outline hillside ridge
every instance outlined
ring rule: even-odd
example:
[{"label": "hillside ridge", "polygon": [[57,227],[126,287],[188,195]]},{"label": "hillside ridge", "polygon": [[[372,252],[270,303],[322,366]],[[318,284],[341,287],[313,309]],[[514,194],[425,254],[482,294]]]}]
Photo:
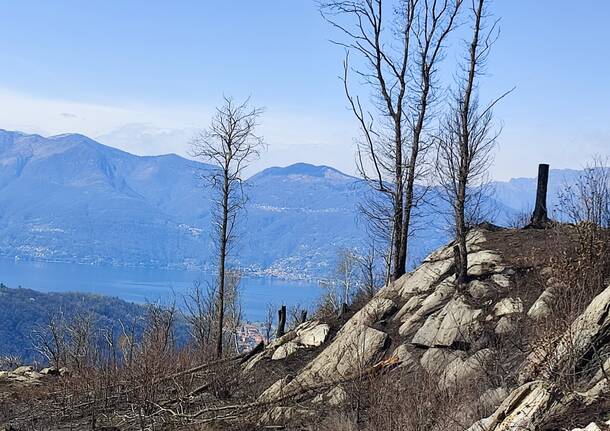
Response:
[{"label": "hillside ridge", "polygon": [[[515,230],[486,225],[470,232],[468,239],[469,262],[467,286],[456,286],[452,243],[432,252],[419,267],[340,315],[319,313],[264,346],[222,361],[199,364],[183,370],[178,364],[161,370],[159,400],[164,408],[150,410],[143,420],[153,425],[180,423],[184,429],[194,429],[211,422],[218,429],[301,429],[324,430],[355,429],[416,429],[460,431],[557,430],[606,430],[610,425],[610,381],[605,370],[610,364],[610,280],[599,290],[587,293],[568,283],[571,275],[555,265],[566,250],[577,250],[575,227],[558,225],[547,230]],[[4,377],[4,395],[34,385],[43,391],[37,399],[41,409],[49,408],[44,393],[66,377],[47,376],[23,367],[0,376],[0,396]],[[109,426],[136,427],[138,418],[125,416],[135,402],[128,399],[107,405],[103,401],[86,404]],[[1,417],[0,422],[17,428],[42,419],[34,414]],[[74,416],[55,419],[64,425],[88,424],[85,410],[75,409]],[[12,404],[9,411],[22,411],[28,400]],[[172,379],[185,375],[191,376],[184,384]],[[190,394],[187,400],[180,395],[182,390]],[[74,396],[81,396],[76,386]]]}]

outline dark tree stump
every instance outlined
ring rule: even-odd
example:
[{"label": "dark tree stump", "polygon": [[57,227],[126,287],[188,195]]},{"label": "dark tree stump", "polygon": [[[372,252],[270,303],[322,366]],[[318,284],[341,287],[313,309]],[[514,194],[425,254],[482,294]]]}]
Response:
[{"label": "dark tree stump", "polygon": [[549,164],[539,164],[537,189],[535,206],[530,223],[528,227],[533,228],[543,228],[547,226],[550,221],[547,210],[547,194],[549,170]]},{"label": "dark tree stump", "polygon": [[280,309],[278,311],[278,325],[276,335],[277,339],[285,334],[286,314],[286,306],[282,305]]},{"label": "dark tree stump", "polygon": [[304,323],[307,319],[307,314],[308,314],[307,310],[302,310],[301,313],[300,319],[300,323]]}]

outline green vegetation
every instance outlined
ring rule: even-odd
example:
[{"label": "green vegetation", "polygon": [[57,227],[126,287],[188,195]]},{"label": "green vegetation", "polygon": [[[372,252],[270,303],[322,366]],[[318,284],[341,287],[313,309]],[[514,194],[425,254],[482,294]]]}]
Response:
[{"label": "green vegetation", "polygon": [[32,338],[34,330],[48,324],[52,316],[57,316],[61,314],[68,320],[79,314],[90,314],[96,327],[105,328],[117,328],[119,321],[130,322],[141,320],[146,315],[146,307],[120,300],[116,298],[97,295],[78,293],[42,293],[30,289],[16,288],[10,288],[0,283],[0,356],[17,356],[25,363],[29,363],[35,360],[43,360],[35,350]]}]

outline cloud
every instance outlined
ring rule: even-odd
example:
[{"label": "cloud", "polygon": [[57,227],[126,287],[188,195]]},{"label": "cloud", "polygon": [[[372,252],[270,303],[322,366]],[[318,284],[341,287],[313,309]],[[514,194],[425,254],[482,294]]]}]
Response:
[{"label": "cloud", "polygon": [[174,128],[162,128],[150,123],[130,123],[122,125],[103,134],[94,136],[95,139],[105,144],[122,149],[129,152],[140,155],[154,155],[171,153],[175,153],[184,156],[188,154],[189,143],[198,130],[194,127]]},{"label": "cloud", "polygon": [[[199,106],[113,106],[64,100],[39,98],[0,89],[0,128],[16,130],[44,135],[51,135],[74,132],[81,133],[108,145],[139,155],[153,155],[171,153],[186,156],[193,136],[208,125],[213,111],[213,107]],[[353,124],[349,118],[330,118],[321,114],[304,112],[293,106],[275,106],[263,114],[259,131],[265,138],[269,149],[261,155],[261,159],[251,166],[249,174],[269,166],[305,162],[331,165],[352,174],[354,169],[352,140]]]}]

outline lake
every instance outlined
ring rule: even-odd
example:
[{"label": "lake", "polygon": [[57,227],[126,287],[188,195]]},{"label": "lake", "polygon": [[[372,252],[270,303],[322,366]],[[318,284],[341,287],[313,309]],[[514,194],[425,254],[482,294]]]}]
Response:
[{"label": "lake", "polygon": [[[44,292],[85,292],[117,297],[126,301],[141,303],[150,302],[171,303],[175,298],[178,305],[182,303],[182,297],[190,291],[196,279],[204,282],[214,280],[212,274],[202,272],[144,268],[113,267],[27,261],[17,261],[6,259],[0,259],[0,281],[9,287],[22,287]],[[241,281],[241,299],[245,319],[253,322],[264,320],[268,304],[278,305],[300,305],[303,309],[314,306],[322,291],[317,283],[302,281],[288,281],[266,277],[243,277]]]}]

